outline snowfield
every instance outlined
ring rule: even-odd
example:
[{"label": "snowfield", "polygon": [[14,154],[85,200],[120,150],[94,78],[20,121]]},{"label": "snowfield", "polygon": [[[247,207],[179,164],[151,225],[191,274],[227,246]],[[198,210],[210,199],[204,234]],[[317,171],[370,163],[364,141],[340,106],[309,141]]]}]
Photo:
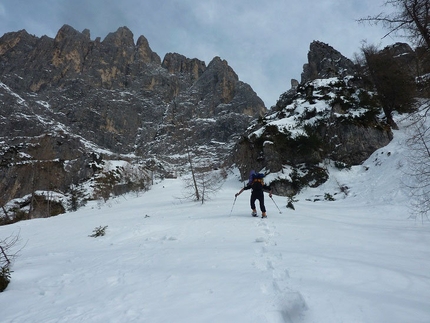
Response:
[{"label": "snowfield", "polygon": [[[234,195],[242,186],[236,171],[232,171],[220,192],[204,204],[180,199],[184,185],[182,179],[169,179],[156,184],[149,192],[116,198],[105,204],[93,202],[77,211],[46,219],[37,219],[0,227],[0,239],[18,233],[21,239],[18,248],[22,248],[12,268],[12,280],[6,291],[0,294],[0,322],[28,323],[75,322],[145,322],[156,323],[233,322],[372,323],[430,323],[430,222],[411,219],[408,205],[409,195],[403,183],[409,180],[404,173],[407,162],[405,158],[404,131],[399,130],[389,145],[377,151],[362,165],[346,170],[331,169],[330,181],[318,188],[306,190],[296,197],[295,210],[286,208],[287,199],[279,196],[273,197],[281,212],[266,194],[268,219],[251,218],[248,191],[239,196],[234,204]],[[108,226],[105,236],[94,238],[89,236],[98,226]],[[324,201],[326,192],[335,197],[335,201]],[[340,193],[340,187],[348,187],[348,194]]]}]

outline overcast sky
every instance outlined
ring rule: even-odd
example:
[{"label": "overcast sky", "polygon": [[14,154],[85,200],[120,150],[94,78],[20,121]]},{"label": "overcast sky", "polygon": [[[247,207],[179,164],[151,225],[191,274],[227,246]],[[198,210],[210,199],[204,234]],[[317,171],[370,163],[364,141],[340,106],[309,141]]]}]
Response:
[{"label": "overcast sky", "polygon": [[382,39],[386,32],[382,28],[359,24],[355,20],[389,10],[382,4],[387,0],[184,0],[4,0],[0,0],[0,36],[5,33],[24,29],[29,33],[39,37],[45,35],[53,38],[62,25],[67,24],[80,31],[90,29],[92,39],[99,37],[104,38],[108,33],[116,31],[119,27],[126,26],[134,33],[135,42],[141,34],[147,38],[150,46],[162,59],[166,53],[173,52],[205,61],[207,66],[216,55],[226,60],[242,80],[250,85],[264,101],[267,107],[274,105],[281,94],[290,88],[292,78],[300,80],[310,43],[315,39],[330,45],[350,59],[359,51],[363,41],[376,45],[385,46],[405,39]]}]

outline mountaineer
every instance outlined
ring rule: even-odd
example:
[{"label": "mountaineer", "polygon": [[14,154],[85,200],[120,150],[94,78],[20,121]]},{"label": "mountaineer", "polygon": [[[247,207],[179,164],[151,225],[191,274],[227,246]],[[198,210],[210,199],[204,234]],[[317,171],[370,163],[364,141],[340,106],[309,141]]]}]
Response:
[{"label": "mountaineer", "polygon": [[262,213],[262,218],[267,218],[266,210],[264,202],[264,191],[269,191],[269,197],[272,197],[272,191],[270,186],[265,185],[263,179],[265,175],[261,173],[256,173],[252,170],[248,184],[237,193],[236,192],[235,197],[239,196],[244,190],[252,189],[250,200],[250,204],[252,211],[251,215],[255,217],[257,216],[257,212],[255,202],[257,199],[259,202],[260,209]]}]

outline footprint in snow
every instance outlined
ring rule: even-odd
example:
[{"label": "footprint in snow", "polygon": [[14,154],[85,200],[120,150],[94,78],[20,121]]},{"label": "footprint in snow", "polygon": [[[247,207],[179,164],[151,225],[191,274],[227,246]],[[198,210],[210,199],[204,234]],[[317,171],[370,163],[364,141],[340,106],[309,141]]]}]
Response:
[{"label": "footprint in snow", "polygon": [[266,242],[266,239],[263,237],[257,237],[255,240],[255,242],[259,243]]}]

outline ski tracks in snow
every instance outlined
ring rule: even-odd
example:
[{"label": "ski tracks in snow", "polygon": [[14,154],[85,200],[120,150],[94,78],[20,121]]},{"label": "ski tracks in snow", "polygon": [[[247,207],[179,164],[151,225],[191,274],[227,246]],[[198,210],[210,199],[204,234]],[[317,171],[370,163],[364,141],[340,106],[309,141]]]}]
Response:
[{"label": "ski tracks in snow", "polygon": [[265,311],[261,315],[261,319],[269,323],[297,323],[303,321],[304,313],[307,309],[307,305],[300,292],[292,290],[290,286],[290,278],[289,273],[283,262],[282,252],[277,249],[277,238],[280,234],[277,230],[275,224],[267,219],[261,219],[256,221],[257,228],[260,234],[255,240],[257,247],[255,248],[256,254],[255,258],[252,264],[257,270],[261,271],[262,279],[260,282],[260,289],[263,295],[262,299],[267,302],[263,307]]}]

